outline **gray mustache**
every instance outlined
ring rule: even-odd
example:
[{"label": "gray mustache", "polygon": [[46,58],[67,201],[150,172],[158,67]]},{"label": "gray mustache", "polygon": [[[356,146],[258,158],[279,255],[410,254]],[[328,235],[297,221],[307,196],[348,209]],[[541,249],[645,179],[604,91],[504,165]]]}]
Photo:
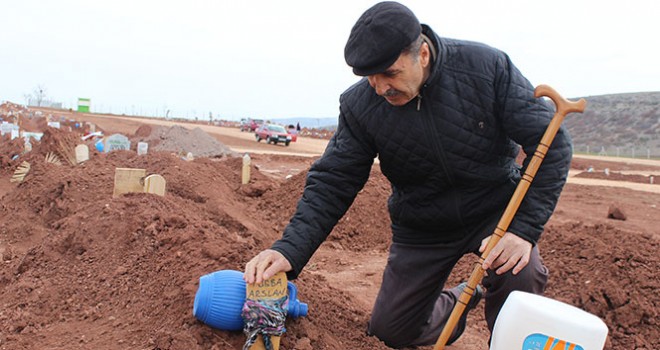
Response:
[{"label": "gray mustache", "polygon": [[398,90],[392,89],[388,89],[383,95],[383,97],[393,97],[399,94],[400,92]]}]

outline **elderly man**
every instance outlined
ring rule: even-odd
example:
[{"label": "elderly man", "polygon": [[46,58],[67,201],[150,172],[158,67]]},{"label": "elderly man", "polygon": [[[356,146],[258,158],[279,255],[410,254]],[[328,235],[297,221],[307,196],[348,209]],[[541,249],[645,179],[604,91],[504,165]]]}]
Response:
[{"label": "elderly man", "polygon": [[[553,115],[552,109],[542,100],[534,97],[532,86],[503,52],[482,44],[439,37],[428,25],[422,25],[408,8],[396,2],[381,2],[368,9],[354,25],[345,48],[345,59],[355,74],[366,77],[341,94],[338,128],[322,157],[311,166],[303,195],[282,238],[247,262],[244,278],[248,283],[259,282],[279,271],[287,271],[289,278],[296,278],[316,250],[347,210],[368,178],[374,158],[379,157],[381,170],[393,186],[388,204],[392,226],[392,243],[381,286],[367,331],[393,348],[435,343],[464,285],[442,290],[453,267],[464,254],[482,252],[521,176],[523,170],[515,161],[521,145],[526,155],[533,153]],[[483,279],[486,321],[491,332],[499,311],[510,292],[518,290],[541,294],[546,284],[548,272],[541,259],[536,244],[554,208],[567,177],[572,149],[570,138],[564,129],[560,129],[510,227],[483,264],[488,276]],[[466,321],[465,314],[447,343],[452,343],[463,333]],[[483,293],[479,287],[466,307],[468,311],[476,306]]]}]

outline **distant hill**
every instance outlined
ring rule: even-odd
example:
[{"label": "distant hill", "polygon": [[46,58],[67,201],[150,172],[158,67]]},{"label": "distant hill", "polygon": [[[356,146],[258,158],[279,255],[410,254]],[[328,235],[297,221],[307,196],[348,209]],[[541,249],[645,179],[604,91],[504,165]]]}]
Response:
[{"label": "distant hill", "polygon": [[646,157],[649,153],[651,157],[660,158],[660,92],[641,92],[635,93],[604,95],[584,97],[587,101],[587,106],[584,113],[580,114],[574,113],[567,116],[564,123],[570,133],[573,140],[575,152],[630,157]]}]

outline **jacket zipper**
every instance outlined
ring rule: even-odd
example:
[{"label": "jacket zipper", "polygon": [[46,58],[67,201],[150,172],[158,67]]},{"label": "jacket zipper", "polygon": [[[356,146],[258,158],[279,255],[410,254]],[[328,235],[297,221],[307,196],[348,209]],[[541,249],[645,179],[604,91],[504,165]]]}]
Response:
[{"label": "jacket zipper", "polygon": [[[430,130],[431,135],[426,135],[430,138],[436,154],[437,154],[440,164],[445,174],[450,185],[454,187],[454,181],[452,175],[449,170],[447,166],[447,162],[445,156],[444,150],[442,146],[436,137],[433,137],[432,133],[437,130],[436,127],[433,116],[429,115],[426,119],[423,115],[422,118],[427,124],[427,130]],[[420,92],[417,97],[417,111],[421,111],[421,106],[422,96]],[[424,89],[426,86],[424,84]]]}]

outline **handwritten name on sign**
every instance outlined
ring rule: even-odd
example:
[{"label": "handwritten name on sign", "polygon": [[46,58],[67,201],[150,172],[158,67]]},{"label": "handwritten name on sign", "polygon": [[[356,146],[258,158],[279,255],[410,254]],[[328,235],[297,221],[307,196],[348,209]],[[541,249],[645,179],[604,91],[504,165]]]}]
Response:
[{"label": "handwritten name on sign", "polygon": [[279,299],[287,295],[287,282],[285,273],[281,273],[259,284],[252,284],[247,286],[246,297],[253,300],[275,299]]}]

